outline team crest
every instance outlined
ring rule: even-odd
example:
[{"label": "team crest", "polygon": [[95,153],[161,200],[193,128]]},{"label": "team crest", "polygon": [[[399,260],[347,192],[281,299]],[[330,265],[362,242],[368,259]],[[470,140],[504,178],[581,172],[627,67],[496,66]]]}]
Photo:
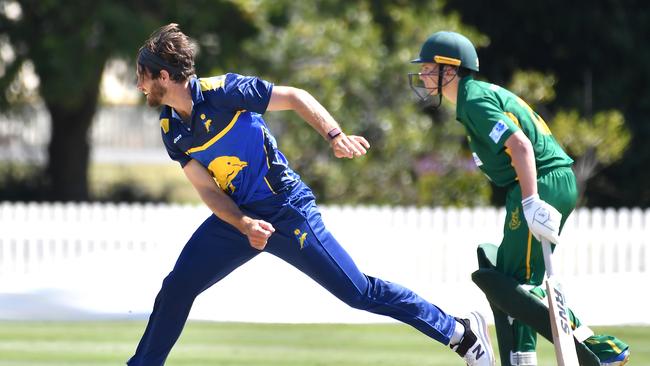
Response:
[{"label": "team crest", "polygon": [[301,232],[300,229],[295,229],[294,232],[294,234],[297,240],[299,241],[301,251],[304,247],[304,243],[308,234],[305,232]]},{"label": "team crest", "polygon": [[206,132],[210,132],[210,128],[211,126],[212,120],[210,119],[205,120],[206,116],[205,114],[201,114],[200,117],[203,122],[205,129],[206,127]]},{"label": "team crest", "polygon": [[512,231],[516,230],[520,227],[521,223],[520,215],[520,211],[519,207],[516,207],[512,212],[511,219],[509,223],[509,227]]},{"label": "team crest", "polygon": [[241,161],[237,156],[220,156],[215,159],[209,164],[208,169],[210,171],[222,190],[230,194],[234,193],[236,188],[232,183],[241,170],[248,166],[248,162]]}]

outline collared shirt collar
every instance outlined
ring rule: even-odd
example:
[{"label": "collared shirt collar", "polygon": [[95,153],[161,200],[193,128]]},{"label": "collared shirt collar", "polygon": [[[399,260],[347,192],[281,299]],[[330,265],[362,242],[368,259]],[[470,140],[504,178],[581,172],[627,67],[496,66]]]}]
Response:
[{"label": "collared shirt collar", "polygon": [[171,117],[178,120],[182,121],[182,119],[178,114],[174,108],[168,107],[171,112]]},{"label": "collared shirt collar", "polygon": [[[201,85],[197,77],[191,77],[189,80],[189,86],[191,98],[193,103],[191,119],[193,119],[193,113],[195,106],[204,101],[204,97],[201,89]],[[171,117],[183,122],[183,119],[178,114],[174,108],[168,107],[171,111]],[[192,121],[186,121],[191,124],[190,128],[194,125]]]},{"label": "collared shirt collar", "polygon": [[467,95],[467,91],[466,86],[467,82],[472,81],[473,77],[469,75],[460,80],[458,86],[456,105],[456,119],[460,122],[460,117],[462,110],[464,106]]},{"label": "collared shirt collar", "polygon": [[196,77],[192,77],[189,81],[190,91],[194,105],[196,105],[204,101],[203,93],[202,93],[201,89],[201,85],[198,78]]}]

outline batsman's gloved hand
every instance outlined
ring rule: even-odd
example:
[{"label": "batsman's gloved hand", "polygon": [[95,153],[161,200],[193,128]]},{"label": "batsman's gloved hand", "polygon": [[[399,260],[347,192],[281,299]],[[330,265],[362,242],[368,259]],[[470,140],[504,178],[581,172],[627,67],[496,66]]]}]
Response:
[{"label": "batsman's gloved hand", "polygon": [[559,233],[562,216],[560,212],[548,203],[540,199],[539,194],[534,194],[522,200],[522,204],[525,218],[527,222],[529,229],[538,241],[544,238],[555,244],[559,244]]}]

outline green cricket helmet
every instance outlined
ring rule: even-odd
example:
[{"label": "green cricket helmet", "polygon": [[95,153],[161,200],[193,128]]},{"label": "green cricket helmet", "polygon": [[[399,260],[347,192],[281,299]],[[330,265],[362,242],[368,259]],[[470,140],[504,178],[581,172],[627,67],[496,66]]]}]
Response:
[{"label": "green cricket helmet", "polygon": [[441,31],[433,34],[423,44],[418,58],[411,61],[413,63],[435,63],[447,65],[458,66],[477,72],[479,71],[479,62],[476,50],[474,46],[469,39],[459,33],[447,31]]},{"label": "green cricket helmet", "polygon": [[432,74],[412,73],[408,74],[409,82],[409,86],[422,101],[427,101],[432,95],[438,95],[438,101],[434,108],[437,108],[442,103],[442,95],[441,91],[445,85],[451,82],[453,78],[443,82],[444,66],[448,65],[456,67],[462,67],[477,72],[479,71],[479,63],[477,54],[473,45],[467,38],[460,34],[454,32],[444,31],[440,31],[430,36],[423,44],[418,58],[411,61],[411,63],[436,63],[440,65],[436,76],[437,82],[433,81],[438,86],[432,86],[430,81],[427,86],[427,81],[435,80]]}]

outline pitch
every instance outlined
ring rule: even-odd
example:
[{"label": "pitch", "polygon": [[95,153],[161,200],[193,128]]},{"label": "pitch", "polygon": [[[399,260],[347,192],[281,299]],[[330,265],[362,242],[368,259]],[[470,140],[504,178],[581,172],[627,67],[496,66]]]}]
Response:
[{"label": "pitch", "polygon": [[[241,366],[378,366],[383,365],[415,366],[460,365],[460,360],[453,354],[409,327],[398,324],[347,325],[260,324],[189,322],[177,345],[171,353],[166,365],[173,366],[208,366],[212,365]],[[143,322],[107,322],[0,322],[0,366],[96,366],[123,365],[133,352],[145,326]],[[650,327],[636,326],[620,327],[593,327],[596,332],[614,333],[629,341],[632,352],[631,363],[637,365],[650,365]],[[552,346],[542,338],[538,350],[539,366],[555,365],[555,358]]]}]

